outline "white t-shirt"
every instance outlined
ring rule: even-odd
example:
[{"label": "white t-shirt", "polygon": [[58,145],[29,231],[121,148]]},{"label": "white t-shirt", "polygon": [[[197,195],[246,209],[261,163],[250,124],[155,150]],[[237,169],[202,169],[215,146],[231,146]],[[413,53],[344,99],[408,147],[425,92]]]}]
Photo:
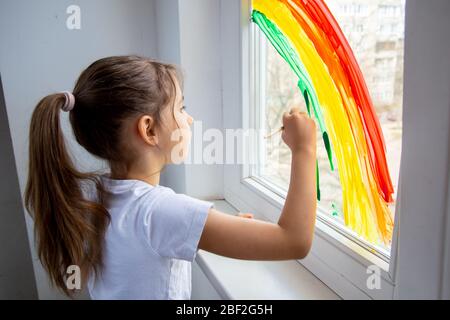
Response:
[{"label": "white t-shirt", "polygon": [[88,281],[88,288],[92,299],[190,299],[191,293],[191,263],[194,259],[198,250],[198,244],[209,210],[213,203],[196,199],[182,194],[176,194],[172,189],[158,185],[154,186],[139,180],[114,180],[101,176],[102,181],[110,196],[107,204],[107,208],[111,216],[111,221],[106,231],[104,247],[104,266],[99,277],[92,274]]}]

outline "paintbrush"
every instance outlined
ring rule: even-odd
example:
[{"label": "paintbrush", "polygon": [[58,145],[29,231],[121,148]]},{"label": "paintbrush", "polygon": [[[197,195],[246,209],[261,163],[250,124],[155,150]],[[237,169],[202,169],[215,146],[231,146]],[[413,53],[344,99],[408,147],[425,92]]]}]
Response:
[{"label": "paintbrush", "polygon": [[266,139],[270,138],[276,134],[282,131],[283,129],[284,131],[284,126],[283,126],[276,131],[264,137],[264,139]]}]

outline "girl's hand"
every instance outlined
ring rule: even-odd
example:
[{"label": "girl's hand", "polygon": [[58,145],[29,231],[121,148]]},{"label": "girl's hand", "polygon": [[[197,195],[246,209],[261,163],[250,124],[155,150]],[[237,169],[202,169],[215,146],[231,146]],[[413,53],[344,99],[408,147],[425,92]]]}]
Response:
[{"label": "girl's hand", "polygon": [[286,111],[283,115],[283,127],[282,140],[286,143],[293,153],[303,149],[308,150],[315,150],[316,138],[316,131],[315,124],[314,120],[309,118],[306,113],[300,111],[300,109],[296,107],[293,107],[288,114]]},{"label": "girl's hand", "polygon": [[237,216],[240,217],[251,219],[254,217],[253,214],[249,213],[238,213]]}]

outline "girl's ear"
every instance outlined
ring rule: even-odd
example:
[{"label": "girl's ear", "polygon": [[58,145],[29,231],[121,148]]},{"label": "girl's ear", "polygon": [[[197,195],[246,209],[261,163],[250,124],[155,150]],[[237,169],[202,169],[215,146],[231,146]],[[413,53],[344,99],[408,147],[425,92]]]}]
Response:
[{"label": "girl's ear", "polygon": [[141,117],[140,117],[138,121],[138,132],[140,137],[148,144],[152,146],[156,146],[158,143],[158,138],[156,134],[155,126],[155,122],[153,118],[151,116],[145,115]]}]

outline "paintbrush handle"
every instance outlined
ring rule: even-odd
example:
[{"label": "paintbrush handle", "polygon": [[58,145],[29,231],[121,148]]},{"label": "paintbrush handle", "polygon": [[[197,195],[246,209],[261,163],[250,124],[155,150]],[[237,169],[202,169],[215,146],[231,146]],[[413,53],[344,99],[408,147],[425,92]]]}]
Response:
[{"label": "paintbrush handle", "polygon": [[283,126],[276,131],[266,136],[265,135],[265,139],[267,139],[282,131],[283,129],[284,131],[284,126]]}]

